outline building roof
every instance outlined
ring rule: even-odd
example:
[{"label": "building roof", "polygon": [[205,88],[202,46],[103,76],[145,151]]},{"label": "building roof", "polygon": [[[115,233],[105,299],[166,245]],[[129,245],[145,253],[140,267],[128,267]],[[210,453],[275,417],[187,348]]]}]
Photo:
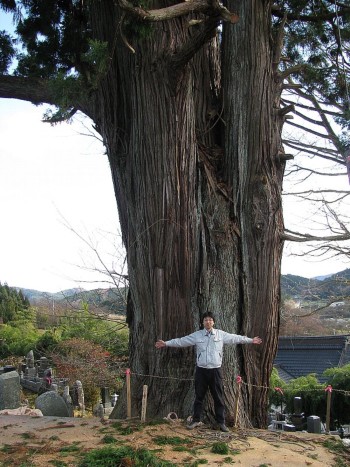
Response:
[{"label": "building roof", "polygon": [[274,364],[278,371],[281,378],[286,382],[299,377],[314,373],[320,382],[324,382],[326,378],[322,377],[322,373],[329,368],[342,366],[350,362],[350,335],[335,335],[333,336],[291,336],[279,338],[278,349]]}]

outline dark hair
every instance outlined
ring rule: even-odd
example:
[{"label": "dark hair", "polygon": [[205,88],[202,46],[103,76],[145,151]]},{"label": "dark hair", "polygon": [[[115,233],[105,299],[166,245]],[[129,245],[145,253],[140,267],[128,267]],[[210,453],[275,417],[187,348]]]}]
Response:
[{"label": "dark hair", "polygon": [[201,320],[203,324],[204,317],[205,318],[212,318],[215,324],[215,317],[213,313],[211,312],[205,312],[202,316],[202,320]]}]

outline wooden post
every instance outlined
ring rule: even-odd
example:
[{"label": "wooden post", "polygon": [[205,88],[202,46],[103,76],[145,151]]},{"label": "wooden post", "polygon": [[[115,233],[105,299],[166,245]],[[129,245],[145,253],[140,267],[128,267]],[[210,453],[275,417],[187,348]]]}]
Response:
[{"label": "wooden post", "polygon": [[236,380],[237,384],[237,391],[235,403],[234,412],[234,426],[237,427],[238,411],[239,402],[241,387],[242,378],[239,375]]},{"label": "wooden post", "polygon": [[144,384],[143,389],[142,403],[141,418],[141,422],[145,424],[146,418],[147,402],[148,386]]},{"label": "wooden post", "polygon": [[327,398],[326,417],[326,433],[329,434],[330,430],[330,418],[331,400],[332,386],[328,385],[326,389],[325,390],[327,393]]},{"label": "wooden post", "polygon": [[127,369],[126,372],[126,380],[127,398],[127,418],[130,419],[131,417],[131,390],[130,377],[131,373],[130,369]]}]

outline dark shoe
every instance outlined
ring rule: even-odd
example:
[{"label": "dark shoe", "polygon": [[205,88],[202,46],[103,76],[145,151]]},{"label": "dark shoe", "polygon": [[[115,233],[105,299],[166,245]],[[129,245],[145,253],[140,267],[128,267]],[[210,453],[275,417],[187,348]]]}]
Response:
[{"label": "dark shoe", "polygon": [[192,421],[191,423],[187,425],[187,429],[192,430],[197,427],[201,425],[201,422]]},{"label": "dark shoe", "polygon": [[220,424],[219,427],[222,432],[229,432],[229,430],[225,424]]}]

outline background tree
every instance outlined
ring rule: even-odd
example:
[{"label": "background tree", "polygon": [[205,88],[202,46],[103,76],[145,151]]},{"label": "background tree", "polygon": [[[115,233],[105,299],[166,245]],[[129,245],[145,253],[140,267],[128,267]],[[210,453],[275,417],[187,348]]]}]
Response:
[{"label": "background tree", "polygon": [[[293,238],[284,233],[281,192],[285,164],[288,157],[283,148],[282,127],[293,106],[282,101],[282,92],[287,89],[303,88],[326,103],[346,105],[346,86],[326,86],[335,81],[347,83],[339,61],[346,53],[349,3],[253,0],[249,2],[226,1],[225,6],[215,1],[198,0],[176,4],[151,0],[144,9],[125,0],[77,1],[1,0],[3,8],[14,12],[22,47],[14,74],[0,76],[0,97],[28,100],[36,104],[45,102],[57,106],[57,111],[49,111],[45,117],[53,123],[72,116],[78,110],[90,117],[101,135],[109,158],[128,264],[129,281],[128,312],[131,370],[139,376],[133,379],[133,408],[140,408],[142,384],[148,384],[150,391],[148,413],[150,417],[176,411],[180,417],[188,416],[192,403],[191,379],[193,372],[193,350],[156,352],[153,343],[158,338],[166,339],[186,334],[198,327],[201,313],[208,310],[218,311],[217,325],[232,332],[261,336],[265,343],[256,350],[248,346],[227,351],[224,366],[229,377],[239,373],[245,381],[240,413],[240,424],[266,425],[268,384],[277,345],[280,292],[280,265],[284,238]],[[1,35],[3,47],[1,63],[4,69],[14,51],[7,33]],[[229,412],[233,409],[234,386],[227,384],[226,401]],[[344,125],[348,115],[340,110]],[[310,60],[317,49],[320,57]],[[339,48],[339,30],[343,40]],[[339,162],[346,160],[341,152]]]},{"label": "background tree", "polygon": [[20,314],[27,315],[30,319],[30,304],[27,298],[23,295],[22,291],[11,288],[6,284],[2,285],[0,282],[0,318],[2,318],[3,324],[13,320],[18,319]]}]

